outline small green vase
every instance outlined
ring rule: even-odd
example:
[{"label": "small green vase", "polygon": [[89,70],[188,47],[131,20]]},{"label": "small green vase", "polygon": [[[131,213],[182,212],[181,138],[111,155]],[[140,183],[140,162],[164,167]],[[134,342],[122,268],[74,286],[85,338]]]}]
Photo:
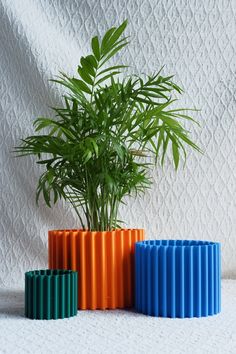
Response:
[{"label": "small green vase", "polygon": [[30,271],[25,273],[25,316],[32,319],[62,319],[77,315],[78,299],[78,274],[76,271],[68,270],[61,270],[57,269],[53,270],[45,269],[47,270],[38,270]]}]

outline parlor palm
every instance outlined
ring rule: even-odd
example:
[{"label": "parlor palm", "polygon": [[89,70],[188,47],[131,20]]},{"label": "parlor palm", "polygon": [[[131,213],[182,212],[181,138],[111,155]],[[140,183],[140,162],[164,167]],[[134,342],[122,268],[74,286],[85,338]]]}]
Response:
[{"label": "parlor palm", "polygon": [[182,94],[182,89],[172,81],[173,76],[163,77],[160,71],[146,77],[133,75],[125,77],[120,75],[127,67],[122,64],[107,66],[108,62],[112,58],[128,44],[128,38],[122,36],[128,21],[124,21],[119,27],[113,27],[107,31],[103,38],[93,37],[91,43],[91,54],[81,58],[76,77],[70,77],[63,73],[53,81],[65,87],[67,93],[63,96],[64,106],[52,108],[54,115],[50,118],[40,117],[34,121],[35,135],[22,139],[22,144],[15,149],[19,155],[35,155],[38,159],[38,163],[44,165],[44,171],[39,180],[37,190],[37,202],[41,193],[49,207],[59,199],[63,198],[71,203],[75,210],[83,228],[91,230],[110,230],[119,226],[120,222],[117,218],[119,205],[123,201],[125,196],[136,195],[142,192],[151,185],[149,172],[153,165],[159,163],[163,165],[168,150],[170,150],[175,168],[179,166],[180,157],[186,158],[186,144],[195,150],[200,151],[196,144],[190,139],[189,134],[182,124],[183,120],[195,121],[186,113],[187,109],[177,109],[173,107],[172,93]]}]

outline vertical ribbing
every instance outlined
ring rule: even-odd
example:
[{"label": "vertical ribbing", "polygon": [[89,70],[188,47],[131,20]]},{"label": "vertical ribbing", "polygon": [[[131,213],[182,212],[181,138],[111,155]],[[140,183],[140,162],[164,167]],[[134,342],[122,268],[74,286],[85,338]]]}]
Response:
[{"label": "vertical ribbing", "polygon": [[77,259],[76,244],[76,234],[75,232],[71,232],[69,236],[68,245],[68,262],[71,270],[72,270],[76,271]]},{"label": "vertical ribbing", "polygon": [[63,252],[62,257],[62,267],[59,268],[61,269],[68,269],[68,255],[67,257],[68,249],[68,241],[70,234],[69,236],[69,232],[66,232],[62,234],[62,254]]},{"label": "vertical ribbing", "polygon": [[184,309],[185,297],[185,290],[184,275],[185,271],[184,262],[184,256],[185,246],[181,246],[180,249],[180,310],[179,317],[183,318],[184,317],[185,317]]},{"label": "vertical ribbing", "polygon": [[[153,275],[151,281],[151,286],[153,286],[153,290],[152,309],[152,315],[157,316],[159,316],[159,306],[158,301],[155,300],[158,298],[159,290],[159,275],[158,262],[158,258],[159,248],[153,247],[151,249],[152,265],[153,271]],[[140,253],[141,251],[141,246],[140,248]],[[136,259],[136,254],[135,257]]]},{"label": "vertical ribbing", "polygon": [[[141,265],[140,269],[141,273],[141,278],[140,282],[141,290],[141,308],[143,313],[147,313],[145,312],[146,306],[146,270],[146,265],[147,267],[146,258],[146,252],[142,252],[140,253],[141,259]],[[145,250],[147,246],[145,244]]]},{"label": "vertical ribbing", "polygon": [[132,306],[134,305],[135,289],[135,256],[134,258],[135,250],[135,245],[138,240],[139,242],[139,238],[140,230],[131,229],[131,260],[130,258],[131,265],[131,289],[130,302],[130,306]]},{"label": "vertical ribbing", "polygon": [[151,257],[151,248],[149,244],[147,247],[146,258],[147,256],[146,263],[147,261],[147,266],[146,273],[147,271],[146,277],[147,285],[147,298],[146,313],[149,315],[151,315],[152,309],[151,310],[152,298],[151,284],[152,274]]},{"label": "vertical ribbing", "polygon": [[[48,260],[49,268],[51,268],[52,267],[54,262],[53,259],[53,254],[52,250],[54,249],[53,245],[54,239],[53,237],[48,237]],[[48,234],[52,235],[51,236],[53,235],[53,231],[49,231]]]},{"label": "vertical ribbing", "polygon": [[[79,294],[79,300],[81,305],[81,309],[86,309],[87,307],[86,294],[87,294],[86,287],[85,285],[87,280],[86,277],[87,264],[86,263],[87,254],[85,244],[86,232],[81,232],[81,237],[77,238],[77,244],[76,246],[78,254],[78,261],[79,259],[77,271],[78,270],[79,271],[80,285],[78,288]],[[80,265],[84,265],[81,268]]]},{"label": "vertical ribbing", "polygon": [[[174,247],[176,256],[175,257],[175,272],[174,272],[176,288],[175,291],[176,296],[175,300],[176,308],[176,316],[179,317],[180,317],[180,303],[181,301],[180,296],[181,276],[181,262],[180,247],[178,246]],[[161,273],[161,268],[160,271]]]},{"label": "vertical ribbing", "polygon": [[49,231],[49,264],[50,268],[55,268],[59,265],[79,271],[78,282],[79,287],[78,302],[79,309],[96,309],[115,308],[132,307],[134,304],[134,245],[136,241],[142,241],[144,238],[144,229],[131,230],[115,230],[111,232],[92,232],[80,230]]},{"label": "vertical ribbing", "polygon": [[43,282],[44,278],[44,275],[42,275],[37,277],[38,296],[38,313],[37,317],[40,319],[43,318],[44,314],[44,305],[45,307],[44,300],[44,286]]},{"label": "vertical ribbing", "polygon": [[55,274],[52,280],[53,284],[52,285],[53,303],[53,317],[54,319],[58,319],[59,311],[59,301],[58,284],[58,275]]},{"label": "vertical ribbing", "polygon": [[107,283],[106,274],[106,245],[104,232],[98,233],[97,234],[97,239],[98,243],[96,248],[98,251],[98,259],[97,268],[99,277],[98,284],[99,297],[100,301],[99,301],[98,305],[100,309],[104,309],[106,308],[107,298],[107,294],[106,287]]},{"label": "vertical ribbing", "polygon": [[214,245],[214,271],[215,275],[214,290],[215,301],[214,302],[214,313],[218,312],[219,311],[219,307],[218,284],[218,265],[216,261],[216,259],[218,256],[218,250],[216,249],[216,245]]},{"label": "vertical ribbing", "polygon": [[76,272],[72,273],[74,274],[73,286],[74,292],[74,299],[73,304],[74,302],[73,310],[74,310],[73,314],[75,315],[77,314],[78,304],[78,273]]},{"label": "vertical ribbing", "polygon": [[122,308],[123,306],[124,308],[124,241],[123,230],[117,230],[117,235],[116,235],[118,243],[117,244],[117,248],[116,252],[117,256],[117,260],[119,260],[117,263],[117,270],[118,274],[117,278],[118,282],[117,284],[118,294],[118,307]]},{"label": "vertical ribbing", "polygon": [[135,274],[137,275],[135,281],[135,306],[138,311],[141,311],[141,290],[142,288],[140,283],[141,281],[141,253],[140,255],[141,248],[140,244],[136,243],[135,248]]},{"label": "vertical ribbing", "polygon": [[59,309],[61,313],[61,316],[64,317],[68,314],[65,313],[66,309],[65,302],[65,289],[66,285],[65,283],[65,279],[67,276],[67,275],[64,277],[59,277],[59,286],[60,288],[59,292],[60,296],[59,303]]},{"label": "vertical ribbing", "polygon": [[193,269],[194,274],[193,278],[194,282],[194,286],[193,284],[194,290],[194,305],[195,303],[194,310],[194,317],[200,317],[201,315],[201,270],[200,251],[200,247],[197,246],[199,245],[197,245],[193,246],[194,271]]},{"label": "vertical ribbing", "polygon": [[73,313],[71,299],[71,286],[72,278],[67,275],[66,274],[65,281],[65,300],[67,304],[66,313],[67,317],[69,317],[69,313]]},{"label": "vertical ribbing", "polygon": [[124,289],[126,289],[126,291],[124,291],[124,301],[127,305],[129,307],[131,306],[130,302],[131,296],[131,284],[132,280],[131,271],[132,250],[131,243],[131,230],[127,230],[123,236],[124,240],[124,279],[123,277],[124,283]]},{"label": "vertical ribbing", "polygon": [[159,308],[160,316],[165,317],[167,316],[167,270],[166,253],[167,247],[166,247],[162,245],[160,246],[159,257],[159,262],[158,266],[159,270],[159,293],[160,301],[162,304],[163,305]]},{"label": "vertical ribbing", "polygon": [[211,245],[208,249],[208,264],[209,270],[212,270],[209,273],[209,313],[211,316],[214,312],[214,275],[213,273],[214,265],[213,261],[214,262],[213,248]]},{"label": "vertical ribbing", "polygon": [[55,319],[68,317],[76,315],[77,311],[77,303],[78,293],[77,282],[78,284],[77,272],[73,272],[69,270],[39,270],[35,271],[32,271],[25,273],[25,316],[32,319]]},{"label": "vertical ribbing", "polygon": [[30,296],[32,296],[32,304],[33,302],[32,310],[32,314],[33,318],[37,319],[38,318],[37,313],[37,303],[38,299],[37,284],[37,274],[36,272],[36,276],[32,278],[32,294],[34,294]]},{"label": "vertical ribbing", "polygon": [[167,296],[167,300],[168,302],[167,307],[168,311],[167,316],[170,317],[175,317],[176,315],[176,307],[175,296],[176,298],[175,291],[175,281],[176,283],[175,274],[175,249],[172,247],[168,247],[167,252],[167,267],[168,267],[167,271],[169,275],[168,279]]},{"label": "vertical ribbing", "polygon": [[[188,313],[189,317],[193,317],[194,299],[194,295],[193,280],[194,276],[193,263],[193,247],[187,247],[188,251],[187,253],[189,256],[189,306]],[[186,264],[186,268],[187,270],[187,266]]]},{"label": "vertical ribbing", "polygon": [[109,308],[114,309],[116,305],[117,281],[116,262],[115,243],[115,239],[116,235],[114,231],[110,231],[112,232],[107,232],[107,234],[105,238],[106,244],[106,250],[110,249],[110,257],[107,257],[107,304]]},{"label": "vertical ribbing", "polygon": [[[209,297],[208,290],[209,285],[208,272],[208,247],[209,246],[206,245],[202,246],[202,316],[207,316],[208,314],[208,295]],[[217,258],[215,261],[217,262]]]},{"label": "vertical ribbing", "polygon": [[[51,294],[52,290],[51,289],[51,276],[47,276],[46,278],[45,276],[45,293],[47,305],[45,307],[45,311],[44,316],[45,319],[49,319],[53,317],[52,312],[53,303],[51,306]],[[51,273],[52,272],[48,273],[51,274]]]},{"label": "vertical ribbing", "polygon": [[135,279],[136,287],[135,306],[137,311],[145,314],[164,317],[198,317],[212,315],[220,312],[220,298],[221,294],[220,283],[221,270],[220,269],[220,244],[206,241],[160,240],[146,241],[136,243],[135,250]]}]

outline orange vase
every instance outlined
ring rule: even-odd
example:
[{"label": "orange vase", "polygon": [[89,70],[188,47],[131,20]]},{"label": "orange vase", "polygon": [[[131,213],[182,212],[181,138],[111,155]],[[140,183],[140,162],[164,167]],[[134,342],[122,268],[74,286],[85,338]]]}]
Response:
[{"label": "orange vase", "polygon": [[79,230],[55,230],[49,231],[49,268],[78,270],[78,305],[79,309],[110,309],[130,307],[134,306],[134,248],[135,242],[144,240],[144,229],[122,229],[118,230],[103,232],[98,232]]}]

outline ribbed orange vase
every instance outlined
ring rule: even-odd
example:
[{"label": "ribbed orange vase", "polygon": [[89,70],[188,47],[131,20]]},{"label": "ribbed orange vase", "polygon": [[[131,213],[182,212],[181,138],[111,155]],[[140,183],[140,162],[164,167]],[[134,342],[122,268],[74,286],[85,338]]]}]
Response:
[{"label": "ribbed orange vase", "polygon": [[79,309],[110,309],[130,307],[134,306],[134,248],[135,242],[144,240],[144,229],[123,229],[114,231],[100,232],[95,232],[80,230],[55,230],[49,231],[49,269],[69,269],[78,271],[78,305]]}]

